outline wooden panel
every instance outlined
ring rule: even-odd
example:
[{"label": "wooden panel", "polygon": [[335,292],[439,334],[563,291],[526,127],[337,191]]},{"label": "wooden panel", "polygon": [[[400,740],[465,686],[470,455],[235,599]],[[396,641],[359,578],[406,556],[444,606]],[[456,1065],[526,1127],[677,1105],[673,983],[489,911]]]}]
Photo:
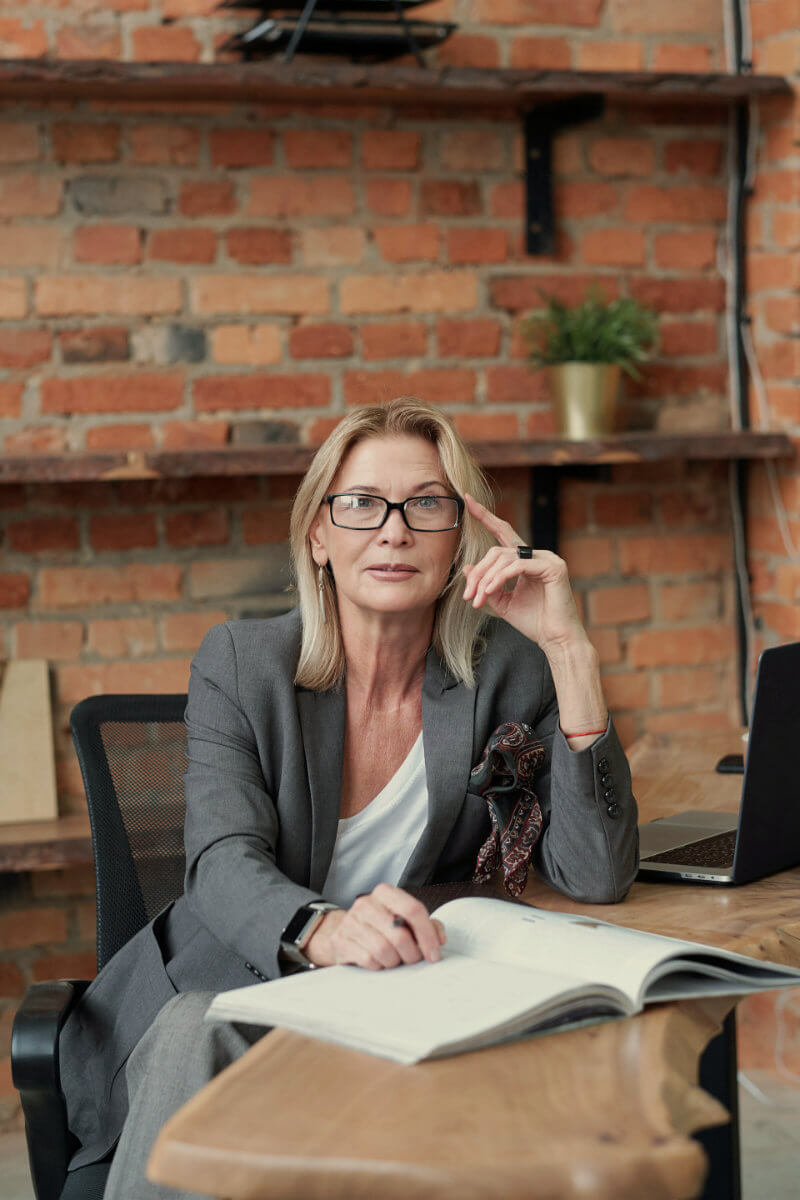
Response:
[{"label": "wooden panel", "polygon": [[[6,455],[0,459],[0,482],[13,483],[90,480],[147,479],[252,475],[303,474],[314,456],[312,447],[282,444],[186,451],[135,451],[114,454]],[[629,463],[669,460],[694,460],[791,457],[795,451],[787,434],[746,431],[691,435],[644,433],[623,433],[586,441],[552,438],[533,441],[518,440],[469,443],[478,460],[485,467]]]},{"label": "wooden panel", "polygon": [[76,814],[38,823],[28,822],[16,824],[0,825],[0,872],[54,869],[70,866],[85,865],[93,862],[92,843],[88,815]]},{"label": "wooden panel", "polygon": [[789,83],[781,76],[716,73],[670,73],[618,71],[535,70],[419,67],[338,63],[264,61],[205,64],[166,63],[126,63],[107,61],[36,60],[0,60],[0,96],[19,98],[97,97],[167,99],[291,100],[304,103],[384,103],[399,106],[443,108],[473,106],[518,110],[567,96],[600,93],[620,99],[688,105],[700,103],[724,105],[749,96],[791,94]]},{"label": "wooden panel", "polygon": [[12,660],[6,664],[0,692],[0,824],[24,821],[52,820],[58,815],[48,665],[45,660]]}]

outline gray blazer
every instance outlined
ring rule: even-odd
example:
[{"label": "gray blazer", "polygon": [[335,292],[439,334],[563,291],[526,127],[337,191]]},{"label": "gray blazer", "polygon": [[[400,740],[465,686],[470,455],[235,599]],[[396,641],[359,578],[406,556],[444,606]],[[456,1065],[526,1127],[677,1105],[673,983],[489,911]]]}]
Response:
[{"label": "gray blazer", "polygon": [[[231,621],[211,628],[192,662],[185,718],[188,734],[185,894],[145,926],[99,973],[65,1024],[59,1046],[70,1127],[83,1145],[70,1164],[72,1169],[100,1158],[117,1140],[126,1111],[123,1063],[162,1006],[180,990],[225,990],[277,975],[280,934],[300,905],[321,897],[333,852],[340,806],[346,698],[342,688],[317,693],[292,683],[300,645],[300,615],[297,609],[273,619]],[[473,690],[455,680],[432,647],[428,653],[422,693],[423,743],[429,802],[429,821],[401,879],[400,886],[468,879],[490,827],[485,799],[468,791],[470,771],[497,725],[514,719],[530,724],[548,752],[535,784],[545,823],[533,860],[537,871],[549,884],[573,897],[598,903],[621,900],[638,868],[637,818],[628,765],[613,726],[587,750],[573,753],[559,730],[555,691],[542,650],[501,620],[493,619]],[[614,803],[603,795],[614,788]]]}]

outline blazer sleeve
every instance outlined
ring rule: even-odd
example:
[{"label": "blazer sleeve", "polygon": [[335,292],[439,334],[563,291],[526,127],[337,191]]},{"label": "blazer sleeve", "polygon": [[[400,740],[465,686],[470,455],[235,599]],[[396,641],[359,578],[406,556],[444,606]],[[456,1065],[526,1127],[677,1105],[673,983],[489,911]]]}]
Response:
[{"label": "blazer sleeve", "polygon": [[269,979],[282,974],[278,959],[280,935],[297,909],[321,895],[288,879],[276,866],[278,815],[266,787],[251,723],[239,702],[236,657],[232,636],[226,625],[217,625],[208,631],[191,665],[185,721],[188,735],[188,768],[185,776],[186,798],[185,846],[186,850],[185,894],[191,909],[220,942]]},{"label": "blazer sleeve", "polygon": [[543,769],[536,777],[536,793],[543,810],[544,826],[532,859],[538,872],[552,886],[578,900],[596,903],[618,902],[625,896],[635,878],[639,866],[637,805],[632,791],[630,769],[611,718],[604,733],[586,750],[572,751],[559,727],[559,715],[554,684],[545,656],[542,655],[541,705],[534,730],[550,750]]}]

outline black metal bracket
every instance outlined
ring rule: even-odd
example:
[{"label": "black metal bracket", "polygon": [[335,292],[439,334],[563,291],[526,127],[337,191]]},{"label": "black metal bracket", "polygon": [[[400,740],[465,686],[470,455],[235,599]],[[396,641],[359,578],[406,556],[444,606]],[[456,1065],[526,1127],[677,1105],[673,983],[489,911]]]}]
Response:
[{"label": "black metal bracket", "polygon": [[549,465],[531,466],[529,474],[529,511],[530,543],[537,548],[549,550],[555,553],[559,553],[559,480],[567,475],[574,477],[610,481],[612,477],[612,468],[605,464],[564,464],[559,466]]},{"label": "black metal bracket", "polygon": [[526,175],[526,252],[530,255],[552,254],[555,250],[555,236],[553,202],[552,144],[554,136],[564,128],[601,117],[605,107],[604,95],[590,94],[585,96],[573,97],[531,109],[524,114]]}]

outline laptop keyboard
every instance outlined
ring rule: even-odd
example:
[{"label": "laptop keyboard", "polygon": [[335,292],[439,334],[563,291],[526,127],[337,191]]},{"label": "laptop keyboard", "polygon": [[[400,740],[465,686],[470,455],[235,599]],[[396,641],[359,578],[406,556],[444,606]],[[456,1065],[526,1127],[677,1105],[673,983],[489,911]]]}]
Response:
[{"label": "laptop keyboard", "polygon": [[733,830],[704,838],[696,842],[643,859],[642,863],[653,862],[671,864],[731,868],[733,863],[737,832]]}]

